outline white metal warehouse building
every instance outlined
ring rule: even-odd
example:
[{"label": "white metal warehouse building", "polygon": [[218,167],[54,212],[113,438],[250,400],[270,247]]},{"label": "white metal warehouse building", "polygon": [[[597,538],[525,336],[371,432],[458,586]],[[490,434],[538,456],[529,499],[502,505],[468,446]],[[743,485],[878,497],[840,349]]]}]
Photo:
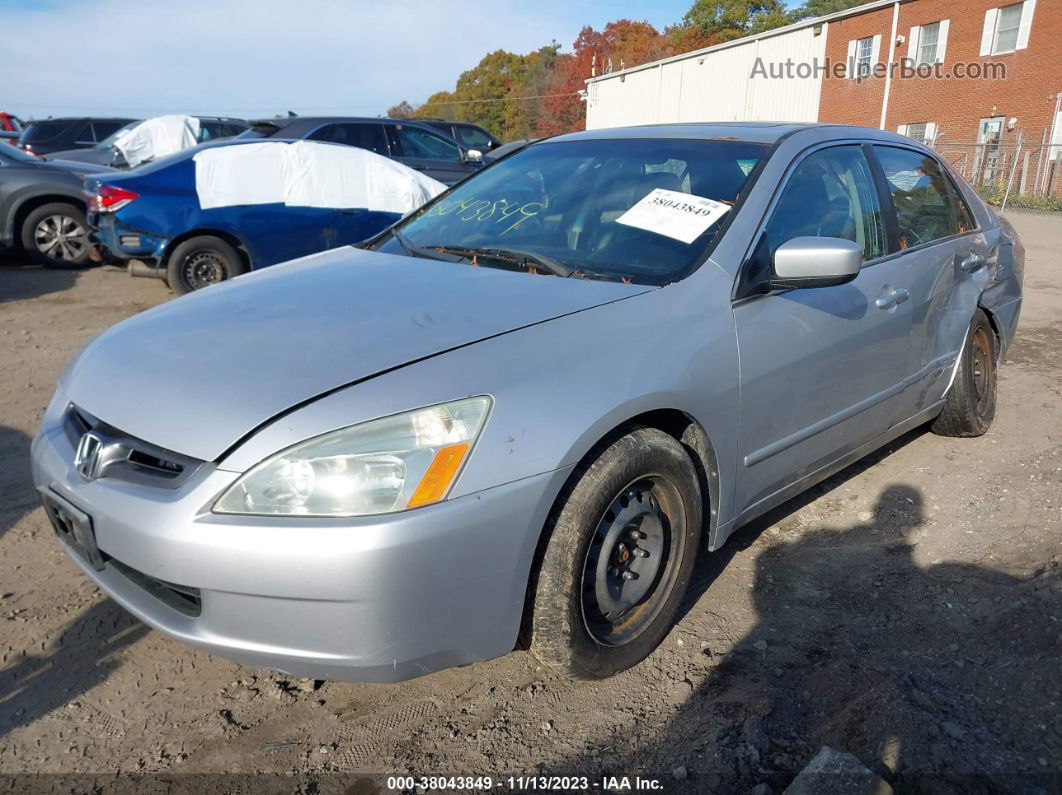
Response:
[{"label": "white metal warehouse building", "polygon": [[777,64],[791,59],[794,64],[824,64],[829,16],[776,29],[768,32],[592,78],[587,83],[587,130],[626,125],[675,122],[783,120],[813,122],[817,120],[823,75],[815,73],[789,80],[750,79],[759,57],[766,64]]}]

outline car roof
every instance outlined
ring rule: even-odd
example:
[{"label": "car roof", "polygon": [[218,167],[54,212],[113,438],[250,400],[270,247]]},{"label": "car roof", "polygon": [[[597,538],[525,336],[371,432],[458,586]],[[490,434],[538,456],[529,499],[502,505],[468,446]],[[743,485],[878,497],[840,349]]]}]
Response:
[{"label": "car roof", "polygon": [[26,124],[52,122],[71,122],[94,121],[105,121],[126,122],[137,121],[133,118],[105,116],[70,116],[66,117],[52,117],[40,119],[31,119]]},{"label": "car roof", "polygon": [[860,127],[852,125],[782,122],[704,122],[643,125],[600,129],[566,134],[548,139],[552,141],[620,139],[625,138],[684,138],[714,140],[732,140],[755,143],[773,144],[795,133],[814,131],[827,138],[841,138],[852,137],[909,141],[907,137],[873,128]]}]

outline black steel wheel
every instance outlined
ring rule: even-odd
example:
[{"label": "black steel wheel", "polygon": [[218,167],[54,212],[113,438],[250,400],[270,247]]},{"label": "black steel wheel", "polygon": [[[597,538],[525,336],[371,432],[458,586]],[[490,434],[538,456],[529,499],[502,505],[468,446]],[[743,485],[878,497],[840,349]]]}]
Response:
[{"label": "black steel wheel", "polygon": [[983,435],[989,428],[993,420],[996,406],[997,378],[997,340],[989,320],[984,311],[977,309],[957,365],[955,376],[942,411],[932,424],[931,429],[937,434],[955,437],[973,437]]},{"label": "black steel wheel", "polygon": [[692,459],[680,442],[657,428],[636,427],[608,443],[575,470],[551,517],[547,542],[529,588],[527,628],[529,650],[541,660],[576,678],[604,678],[636,665],[659,645],[671,628],[688,585],[703,530],[701,486]]},{"label": "black steel wheel", "polygon": [[583,620],[590,635],[599,643],[610,646],[623,645],[642,632],[656,617],[675,572],[675,560],[681,558],[681,551],[672,548],[683,543],[683,537],[673,538],[671,517],[682,511],[681,498],[674,483],[668,479],[657,475],[640,479],[624,489],[616,496],[603,515],[587,551],[581,588]]},{"label": "black steel wheel", "polygon": [[226,241],[214,236],[203,235],[191,238],[182,242],[174,248],[168,259],[166,280],[175,293],[180,295],[211,286],[246,272],[247,266],[238,251]]}]

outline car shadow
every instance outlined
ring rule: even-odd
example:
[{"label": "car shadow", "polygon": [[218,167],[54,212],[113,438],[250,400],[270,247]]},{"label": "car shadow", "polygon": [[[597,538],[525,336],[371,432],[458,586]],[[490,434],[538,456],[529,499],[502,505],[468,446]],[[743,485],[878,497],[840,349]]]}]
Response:
[{"label": "car shadow", "polygon": [[26,515],[40,505],[33,486],[30,470],[30,437],[18,429],[0,424],[0,460],[6,463],[0,470],[0,539]]},{"label": "car shadow", "polygon": [[122,664],[121,652],[148,633],[148,628],[110,599],[104,599],[88,608],[65,629],[54,644],[54,650],[43,654],[23,655],[0,672],[0,739],[14,730],[31,724],[57,709],[74,701],[102,682]]},{"label": "car shadow", "polygon": [[[1013,576],[984,565],[917,560],[918,535],[932,531],[924,515],[922,492],[913,484],[894,484],[881,491],[871,518],[845,528],[825,527],[803,532],[795,542],[771,542],[756,560],[752,594],[757,624],[725,654],[708,646],[691,651],[691,695],[669,716],[652,743],[634,744],[610,736],[601,743],[620,748],[618,757],[575,756],[542,772],[554,775],[645,775],[661,779],[667,792],[748,792],[760,784],[780,793],[823,745],[852,754],[900,792],[1062,792],[1062,691],[1059,674],[1062,651],[1062,561],[1057,556],[1026,578]],[[689,606],[686,627],[716,622],[704,599]],[[733,540],[751,543],[757,529],[751,528]],[[712,580],[713,563],[700,595]]]},{"label": "car shadow", "polygon": [[31,299],[67,290],[75,285],[80,270],[47,269],[36,263],[20,250],[0,250],[0,304],[16,301]]}]

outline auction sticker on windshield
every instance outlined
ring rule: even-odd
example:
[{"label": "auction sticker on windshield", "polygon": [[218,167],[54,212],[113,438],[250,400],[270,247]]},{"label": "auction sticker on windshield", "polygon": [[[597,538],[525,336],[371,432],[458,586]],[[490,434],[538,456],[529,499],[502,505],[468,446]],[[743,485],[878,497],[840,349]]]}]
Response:
[{"label": "auction sticker on windshield", "polygon": [[657,188],[652,191],[618,218],[616,222],[673,238],[689,244],[695,240],[730,209],[729,205],[706,198],[680,192]]}]

